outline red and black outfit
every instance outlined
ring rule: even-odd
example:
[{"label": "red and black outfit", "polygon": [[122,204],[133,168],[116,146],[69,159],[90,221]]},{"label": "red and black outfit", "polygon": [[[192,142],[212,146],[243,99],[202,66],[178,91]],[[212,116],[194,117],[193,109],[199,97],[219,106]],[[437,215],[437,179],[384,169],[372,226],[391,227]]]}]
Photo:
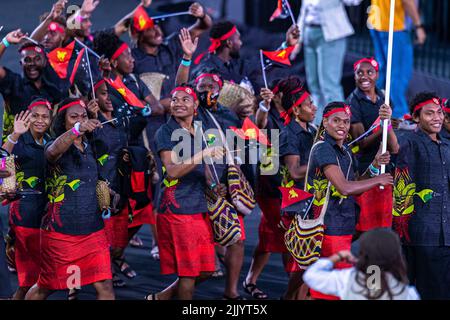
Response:
[{"label": "red and black outfit", "polygon": [[[37,143],[30,132],[26,132],[19,139],[12,152],[16,157],[16,179],[20,189],[41,192],[41,194],[28,194],[24,197],[11,203],[9,209],[9,223],[12,231],[15,235],[15,260],[18,277],[19,287],[31,287],[36,283],[39,275],[40,262],[41,258],[40,251],[40,229],[42,217],[44,216],[47,199],[45,192],[45,165],[44,146]],[[45,136],[44,143],[45,139],[49,140],[49,136]]]},{"label": "red and black outfit", "polygon": [[[316,128],[308,124],[307,129],[305,129],[294,119],[281,131],[280,138],[280,157],[284,163],[285,156],[292,155],[300,156],[300,161],[299,165],[303,166],[308,164],[309,155],[313,144],[316,133]],[[295,181],[291,179],[287,168],[284,164],[281,170],[283,173],[282,182],[282,186],[287,187],[294,187],[303,190],[304,186],[304,181]],[[295,260],[290,256],[287,264],[285,267],[286,272],[299,272],[301,270]],[[281,252],[288,252],[284,242],[284,230],[280,235],[280,231],[277,230],[278,239],[269,239],[274,242],[283,247],[284,251]],[[293,217],[285,216],[283,218],[283,224],[288,228]],[[278,207],[278,219],[280,219],[280,207]],[[272,224],[270,226],[273,230],[276,226]]]},{"label": "red and black outfit", "polygon": [[[378,228],[390,228],[392,225],[392,188],[389,184],[382,189],[375,187],[356,197],[355,198],[361,209],[360,216],[356,227],[357,231],[363,232]],[[352,113],[351,124],[361,123],[366,131],[372,126],[379,116],[379,109],[384,103],[384,95],[377,87],[376,90],[377,99],[375,103],[358,88],[356,88],[347,99],[347,103],[350,107]],[[362,175],[373,161],[377,153],[382,140],[382,134],[372,145],[358,151],[355,156],[358,161],[358,172]],[[381,127],[377,130],[382,130]]]},{"label": "red and black outfit", "polygon": [[[96,185],[98,178],[97,160],[90,144],[84,142],[84,152],[73,145],[53,164],[48,164],[47,183],[47,189],[49,196],[49,203],[47,213],[43,220],[41,235],[41,269],[38,281],[38,286],[52,290],[63,290],[68,288],[70,277],[75,271],[79,271],[81,286],[90,284],[112,278],[109,248],[109,244],[104,229],[104,225],[100,210],[98,206],[96,194]],[[47,144],[46,149],[52,143]]]},{"label": "red and black outfit", "polygon": [[[332,137],[325,133],[324,142],[315,147],[311,155],[311,160],[307,180],[307,190],[315,196],[311,210],[316,218],[319,215],[326,193],[328,181],[324,173],[324,168],[329,165],[338,165],[348,181],[354,181],[356,174],[355,162],[351,152],[347,146],[340,147]],[[349,196],[345,197],[339,194],[333,185],[331,185],[329,201],[324,219],[325,232],[321,252],[321,257],[328,257],[342,250],[350,250],[353,235],[355,230],[359,208],[353,196]],[[337,297],[327,295],[311,290],[311,296],[316,299],[337,300]],[[351,265],[345,262],[340,262],[335,265],[336,269],[341,269],[351,267]]]},{"label": "red and black outfit", "polygon": [[[213,235],[208,215],[208,210],[204,192],[207,187],[204,164],[199,164],[194,169],[184,176],[175,180],[169,180],[166,175],[161,185],[161,190],[158,196],[158,209],[157,224],[161,274],[176,274],[180,277],[197,277],[202,272],[215,272],[215,253]],[[188,131],[183,131],[187,134],[181,136],[178,141],[171,141],[172,132],[183,129],[172,116],[167,123],[158,130],[156,138],[157,150],[159,154],[163,151],[171,151],[180,141],[190,141],[191,147],[191,154],[187,155],[180,154],[181,159],[190,159],[194,153],[194,139]],[[199,132],[198,140],[201,141],[201,133]]]}]

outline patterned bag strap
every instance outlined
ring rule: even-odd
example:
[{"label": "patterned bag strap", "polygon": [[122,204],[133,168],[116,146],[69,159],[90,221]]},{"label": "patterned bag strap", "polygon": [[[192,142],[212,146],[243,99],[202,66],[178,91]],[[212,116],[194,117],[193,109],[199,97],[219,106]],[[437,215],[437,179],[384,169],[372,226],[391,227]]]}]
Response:
[{"label": "patterned bag strap", "polygon": [[[328,181],[327,190],[325,198],[325,202],[322,207],[319,217],[316,219],[322,223],[323,223],[325,214],[327,210],[329,200],[330,196],[331,183],[332,182]],[[313,145],[311,149],[308,160],[307,168],[305,178],[304,191],[307,191],[308,176],[311,162],[311,158],[313,153],[314,148],[323,143],[324,143],[324,141],[320,141]]]},{"label": "patterned bag strap", "polygon": [[234,165],[234,159],[231,153],[227,144],[226,138],[222,130],[220,125],[213,114],[208,110],[205,109],[206,112],[211,118],[218,130],[221,136],[222,142],[224,147],[226,151],[227,160],[229,161],[229,164]]}]

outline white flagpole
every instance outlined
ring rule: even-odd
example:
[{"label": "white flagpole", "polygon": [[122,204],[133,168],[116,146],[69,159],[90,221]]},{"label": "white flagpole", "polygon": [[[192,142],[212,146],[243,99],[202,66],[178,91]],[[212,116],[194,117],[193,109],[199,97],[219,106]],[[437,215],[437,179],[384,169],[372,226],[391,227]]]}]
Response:
[{"label": "white flagpole", "polygon": [[[393,40],[394,25],[395,9],[395,0],[391,0],[390,5],[390,10],[389,31],[388,44],[387,67],[386,77],[385,98],[385,104],[390,105],[391,76],[392,62]],[[383,120],[382,145],[382,153],[386,153],[387,149],[388,123],[388,120]],[[384,164],[381,167],[381,174],[385,173],[386,168]]]},{"label": "white flagpole", "polygon": [[151,19],[156,20],[166,19],[166,18],[178,16],[184,15],[188,15],[191,13],[188,11],[184,11],[186,12],[180,12],[168,14],[166,14],[158,16],[151,17]]},{"label": "white flagpole", "polygon": [[260,59],[261,63],[262,71],[265,87],[265,88],[269,88],[268,87],[266,75],[264,63],[264,59],[262,50],[260,50]]},{"label": "white flagpole", "polygon": [[288,10],[294,26],[295,25],[297,24],[294,16],[290,5],[288,0],[283,0],[283,3],[284,1],[286,5]]}]

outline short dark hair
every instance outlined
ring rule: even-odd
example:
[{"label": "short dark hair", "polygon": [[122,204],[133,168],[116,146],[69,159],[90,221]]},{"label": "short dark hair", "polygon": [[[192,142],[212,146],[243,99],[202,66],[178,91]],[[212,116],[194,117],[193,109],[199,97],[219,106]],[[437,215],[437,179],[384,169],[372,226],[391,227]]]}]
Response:
[{"label": "short dark hair", "polygon": [[99,54],[99,55],[103,55],[109,59],[111,59],[114,54],[124,42],[118,36],[111,32],[105,31],[100,31],[94,39],[93,50]]},{"label": "short dark hair", "polygon": [[[217,39],[218,39],[233,29],[236,25],[229,21],[221,21],[216,23],[212,26],[212,27],[210,31],[210,38]],[[219,48],[223,47],[224,42],[223,40]]]},{"label": "short dark hair", "polygon": [[411,101],[409,106],[411,115],[420,115],[420,110],[414,112],[414,108],[419,104],[428,100],[435,98],[439,100],[440,100],[438,96],[435,92],[425,91],[424,91],[415,95]]}]

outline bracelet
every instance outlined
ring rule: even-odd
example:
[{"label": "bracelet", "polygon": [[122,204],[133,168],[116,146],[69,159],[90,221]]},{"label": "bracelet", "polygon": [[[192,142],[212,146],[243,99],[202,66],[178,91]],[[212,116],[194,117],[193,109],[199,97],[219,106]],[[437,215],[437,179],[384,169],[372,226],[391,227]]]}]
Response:
[{"label": "bracelet", "polygon": [[369,170],[371,177],[378,176],[380,173],[380,169],[377,168],[371,163],[369,167]]},{"label": "bracelet", "polygon": [[214,182],[213,181],[209,187],[211,190],[212,190],[218,185]]},{"label": "bracelet", "polygon": [[187,60],[183,58],[181,62],[182,65],[186,67],[190,67],[192,62],[191,60]]},{"label": "bracelet", "polygon": [[2,42],[6,49],[7,48],[11,45],[10,44],[6,38],[5,36],[2,40]]},{"label": "bracelet", "polygon": [[261,111],[266,113],[270,111],[269,110],[264,104],[264,101],[261,101],[259,104],[259,110],[261,110]]},{"label": "bracelet", "polygon": [[281,49],[285,49],[288,48],[287,42],[285,41],[284,41],[281,46]]},{"label": "bracelet", "polygon": [[80,123],[78,122],[76,123],[75,124],[71,131],[76,137],[80,136],[81,132],[79,131],[80,125]]},{"label": "bracelet", "polygon": [[15,145],[19,142],[18,141],[14,141],[11,137],[11,134],[7,136],[7,140],[11,143]]},{"label": "bracelet", "polygon": [[148,117],[152,114],[152,110],[150,106],[148,104],[142,109],[141,110],[141,115],[144,117]]}]

